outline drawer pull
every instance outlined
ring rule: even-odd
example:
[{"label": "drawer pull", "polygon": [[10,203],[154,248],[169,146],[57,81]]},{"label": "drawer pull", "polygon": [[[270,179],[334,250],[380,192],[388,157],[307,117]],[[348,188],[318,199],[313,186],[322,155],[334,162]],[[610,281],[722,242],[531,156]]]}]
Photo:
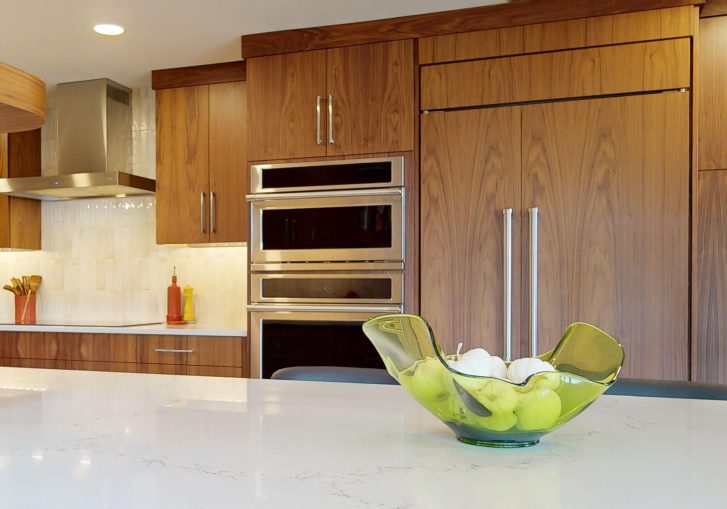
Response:
[{"label": "drawer pull", "polygon": [[194,353],[194,350],[188,349],[173,349],[159,348],[155,348],[154,351],[160,353]]}]

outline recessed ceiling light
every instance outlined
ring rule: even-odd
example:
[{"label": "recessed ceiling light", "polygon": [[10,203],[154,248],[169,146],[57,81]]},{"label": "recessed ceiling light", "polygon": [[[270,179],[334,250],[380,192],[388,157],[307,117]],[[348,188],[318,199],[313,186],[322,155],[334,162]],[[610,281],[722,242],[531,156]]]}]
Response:
[{"label": "recessed ceiling light", "polygon": [[93,27],[93,29],[95,32],[102,35],[113,36],[117,36],[123,34],[125,30],[122,26],[113,24],[98,24]]}]

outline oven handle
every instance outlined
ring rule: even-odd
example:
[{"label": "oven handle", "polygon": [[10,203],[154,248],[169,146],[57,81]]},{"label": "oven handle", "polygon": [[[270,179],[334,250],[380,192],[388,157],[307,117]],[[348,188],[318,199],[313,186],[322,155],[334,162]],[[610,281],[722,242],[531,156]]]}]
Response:
[{"label": "oven handle", "polygon": [[254,194],[246,195],[247,201],[255,201],[288,199],[305,198],[324,198],[347,197],[374,196],[403,195],[402,188],[381,188],[379,189],[345,190],[339,191],[311,192],[278,193],[274,194],[269,193],[263,194]]},{"label": "oven handle", "polygon": [[247,306],[247,311],[258,312],[347,312],[345,313],[356,312],[375,313],[379,312],[392,313],[401,313],[401,306],[353,306],[331,305],[306,305],[252,304]]}]

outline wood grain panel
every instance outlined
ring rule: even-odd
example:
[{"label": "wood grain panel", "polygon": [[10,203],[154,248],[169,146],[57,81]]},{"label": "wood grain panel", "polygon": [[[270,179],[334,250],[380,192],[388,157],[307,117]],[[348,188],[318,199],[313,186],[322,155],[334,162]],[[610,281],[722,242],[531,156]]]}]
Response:
[{"label": "wood grain panel", "polygon": [[727,17],[713,17],[699,20],[699,43],[698,54],[700,87],[698,96],[699,104],[699,170],[727,168],[727,93],[727,60],[725,56],[727,52]]},{"label": "wood grain panel", "polygon": [[702,7],[700,14],[701,17],[705,17],[720,16],[727,15],[727,0],[707,0],[705,4]]},{"label": "wood grain panel", "polygon": [[690,39],[679,39],[513,57],[444,64],[423,67],[421,71],[421,97],[422,109],[426,110],[554,99],[558,98],[581,97],[681,88],[689,88],[691,81]]},{"label": "wood grain panel", "polygon": [[[205,86],[167,89],[156,91],[156,133],[157,147],[156,158],[157,244],[209,242],[208,208],[209,204],[209,87]],[[202,211],[200,205],[200,195],[205,192],[206,206]],[[201,227],[201,221],[205,222],[204,233]]]},{"label": "wood grain panel", "polygon": [[510,28],[495,29],[423,38],[419,40],[419,64],[475,59],[523,53],[523,32],[529,27],[508,27]]},{"label": "wood grain panel", "polygon": [[157,70],[153,70],[151,74],[152,78],[152,89],[157,90],[168,88],[195,86],[229,82],[244,81],[246,77],[246,65],[244,61],[230,62]]},{"label": "wood grain panel", "polygon": [[[0,248],[29,249],[37,250],[41,248],[41,205],[39,201],[14,197],[0,196]],[[40,135],[40,129],[30,131],[5,134],[0,134],[0,178],[37,176],[41,174]]]},{"label": "wood grain panel", "polygon": [[[212,217],[210,219],[210,242],[236,242],[247,241],[247,209],[245,198],[248,188],[247,117],[246,82],[229,83],[210,85],[209,92],[210,123],[209,128],[210,151],[209,156],[209,171],[210,193],[215,193],[215,207],[214,214],[215,232],[211,229]],[[210,216],[214,213],[210,208]]]},{"label": "wood grain panel", "polygon": [[243,367],[243,342],[242,338],[236,337],[221,337],[187,336],[187,348],[195,351],[187,356],[186,361],[187,365],[230,367]]},{"label": "wood grain panel", "polygon": [[235,367],[225,367],[203,366],[187,366],[186,375],[203,376],[237,377],[236,378],[243,377],[243,369]]},{"label": "wood grain panel", "polygon": [[624,377],[686,380],[688,376],[689,346],[689,255],[690,116],[689,93],[670,93],[534,105],[523,107],[523,208],[539,207],[539,340],[541,353],[553,347],[568,324],[577,321],[590,322],[616,337],[626,349]]},{"label": "wood grain panel", "polygon": [[[326,51],[317,51],[251,59],[247,60],[248,86],[248,98],[249,152],[251,161],[326,156],[325,138],[326,128]],[[317,127],[316,97],[321,96],[321,144],[317,143]]]},{"label": "wood grain panel", "polygon": [[699,15],[697,8],[690,6],[671,9],[650,10],[620,15],[603,16],[586,19],[586,45],[590,46],[610,44],[617,44],[635,41],[685,37],[694,35],[694,27],[693,18]]},{"label": "wood grain panel", "polygon": [[725,308],[727,301],[727,216],[727,170],[701,171],[698,176],[698,214],[696,276],[696,290],[698,298],[696,322],[697,331],[693,349],[695,369],[693,377],[696,381],[714,383],[727,383],[727,314]]},{"label": "wood grain panel", "polygon": [[335,143],[327,145],[327,155],[369,154],[396,151],[414,150],[415,82],[413,42],[409,40],[334,49],[328,51],[328,72],[327,91],[333,98],[333,134]]},{"label": "wood grain panel", "polygon": [[[465,350],[475,347],[483,347],[493,354],[503,355],[503,208],[514,208],[513,232],[520,228],[517,210],[520,200],[520,107],[450,112],[439,112],[421,116],[421,159],[421,313],[430,323],[445,353],[453,353],[458,342],[463,342]],[[519,243],[513,234],[513,289],[520,286]],[[520,305],[513,301],[513,338],[519,338]]]},{"label": "wood grain panel", "polygon": [[[142,364],[173,364],[186,365],[188,358],[192,352],[187,353],[186,350],[190,350],[187,343],[187,336],[168,336],[146,335],[139,335],[137,347],[138,355],[138,361]],[[156,351],[158,350],[171,350],[169,351]]]},{"label": "wood grain panel", "polygon": [[0,133],[4,133],[31,130],[42,127],[45,122],[46,110],[45,84],[40,78],[19,69],[0,62]]},{"label": "wood grain panel", "polygon": [[[524,40],[523,47],[525,53],[558,50],[572,48],[577,48],[586,46],[586,19],[571,20],[529,25],[524,28]],[[627,13],[621,16],[628,16]]]},{"label": "wood grain panel", "polygon": [[702,4],[704,0],[614,0],[604,1],[582,0],[558,0],[540,1],[534,0],[529,2],[507,3],[450,11],[446,11],[379,20],[311,28],[297,29],[241,36],[242,57],[246,59],[253,57],[353,45],[501,28],[640,11]]}]

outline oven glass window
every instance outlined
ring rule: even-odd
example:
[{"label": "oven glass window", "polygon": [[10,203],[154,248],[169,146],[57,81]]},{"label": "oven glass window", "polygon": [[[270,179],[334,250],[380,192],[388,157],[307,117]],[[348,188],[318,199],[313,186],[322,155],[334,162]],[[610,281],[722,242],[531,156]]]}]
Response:
[{"label": "oven glass window", "polygon": [[262,210],[262,242],[264,250],[348,249],[353,248],[388,248],[392,246],[392,205],[361,205],[359,206]]},{"label": "oven glass window", "polygon": [[270,278],[261,280],[261,292],[263,298],[286,298],[297,299],[301,298],[330,299],[392,299],[392,280],[387,278],[297,278],[287,277],[285,278]]},{"label": "oven glass window", "polygon": [[360,322],[351,323],[341,322],[274,321],[264,320],[261,333],[262,347],[262,378],[269,378],[278,369],[295,366],[327,366],[385,368],[384,364],[372,344],[364,334]]},{"label": "oven glass window", "polygon": [[381,184],[386,185],[391,182],[392,174],[390,160],[380,162],[374,162],[328,165],[284,168],[271,168],[262,170],[262,188],[265,189],[318,187],[355,185],[362,184]]}]

